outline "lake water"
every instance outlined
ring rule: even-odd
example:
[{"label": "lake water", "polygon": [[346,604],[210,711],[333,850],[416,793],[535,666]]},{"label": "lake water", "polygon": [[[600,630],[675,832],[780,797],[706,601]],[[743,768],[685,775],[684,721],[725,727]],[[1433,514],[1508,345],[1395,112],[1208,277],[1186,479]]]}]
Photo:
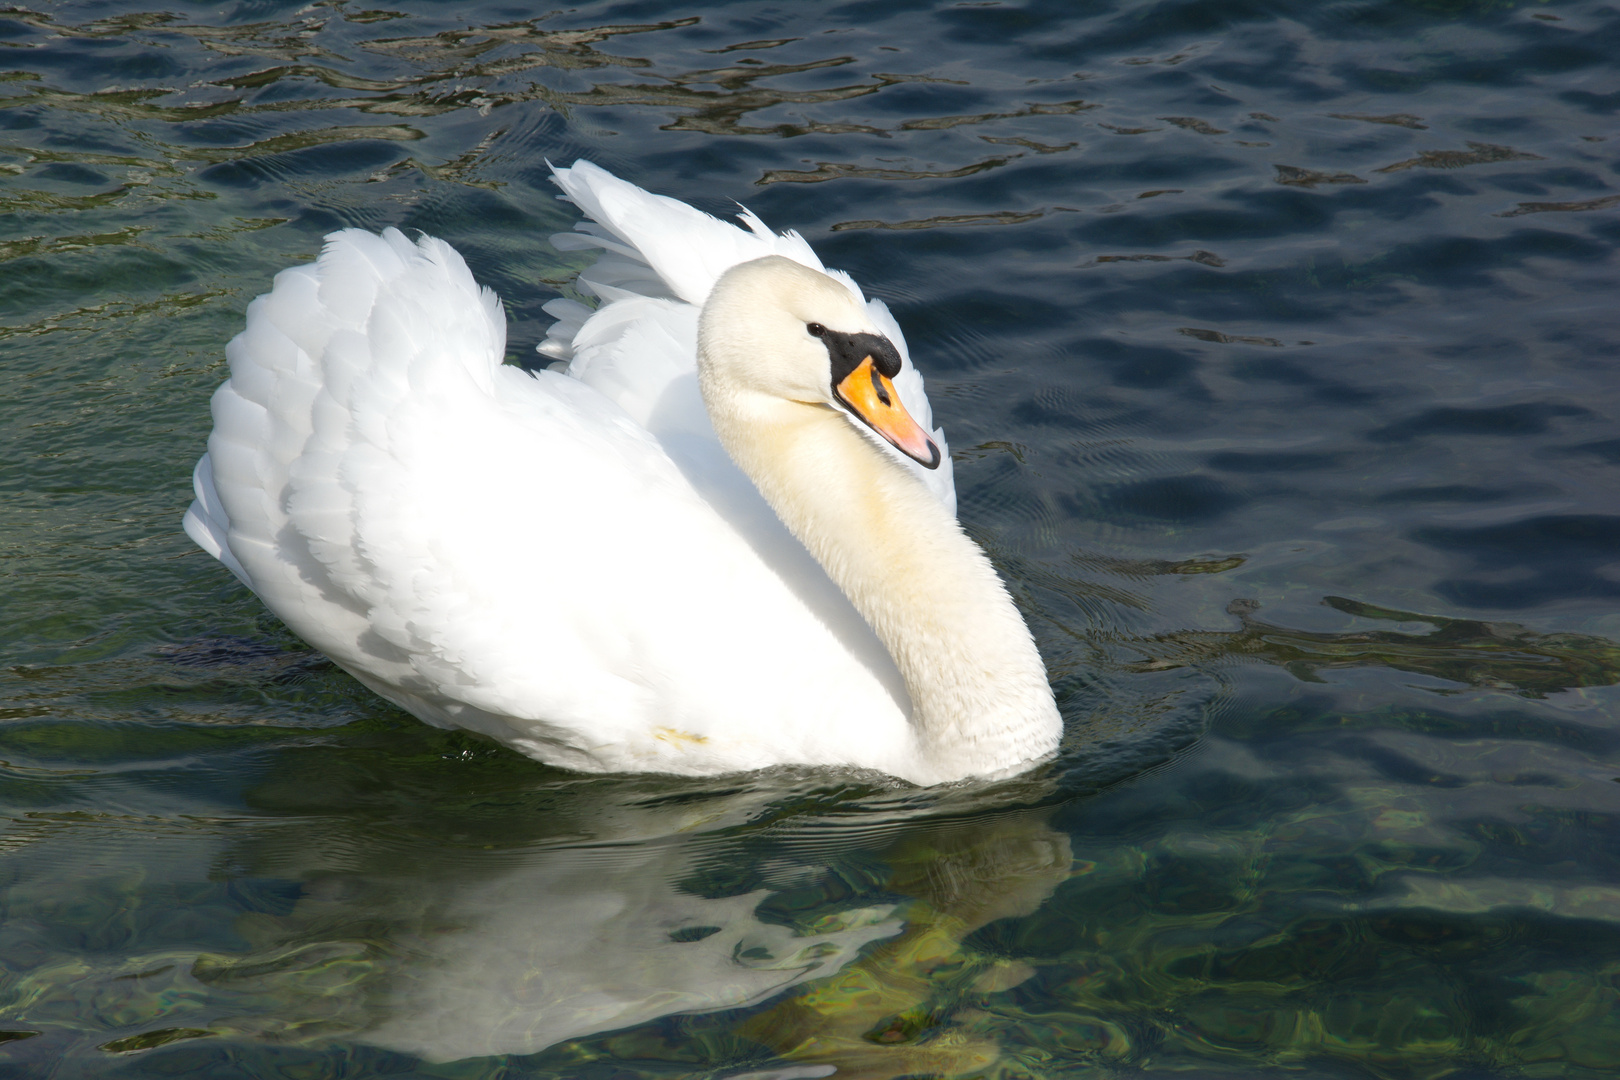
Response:
[{"label": "lake water", "polygon": [[[1620,9],[1602,0],[1115,0],[590,3],[555,11],[511,3],[15,3],[0,11],[0,665],[0,1072],[17,1077],[901,1077],[1599,1077],[1620,1067],[1620,301]],[[694,781],[574,776],[398,713],[302,645],[178,529],[224,354],[248,301],[339,226],[420,228],[454,243],[508,307],[512,359],[530,357],[582,257],[547,244],[577,213],[553,198],[545,164],[581,157],[718,214],[743,201],[776,228],[794,228],[896,310],[955,450],[962,522],[991,551],[1037,634],[1068,722],[1061,760],[993,789],[917,792],[809,772]],[[511,537],[548,570],[544,535]]]}]

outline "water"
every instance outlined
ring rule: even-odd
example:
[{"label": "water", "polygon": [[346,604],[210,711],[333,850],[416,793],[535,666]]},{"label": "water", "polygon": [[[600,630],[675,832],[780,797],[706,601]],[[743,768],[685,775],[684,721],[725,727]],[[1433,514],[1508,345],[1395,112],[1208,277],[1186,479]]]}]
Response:
[{"label": "water", "polygon": [[[34,4],[0,11],[0,526],[4,551],[0,1056],[17,1076],[797,1077],[1056,1076],[1597,1077],[1620,1064],[1620,520],[1617,516],[1620,190],[1620,9],[1599,1],[597,4],[544,12],[513,4]],[[513,359],[527,357],[580,259],[544,242],[573,222],[544,169],[582,156],[718,214],[742,200],[776,227],[793,227],[897,310],[952,440],[964,521],[1001,566],[1039,637],[1069,724],[1061,761],[988,792],[893,791],[808,773],[701,782],[572,776],[398,714],[302,646],[178,530],[228,340],[248,300],[337,226],[420,228],[453,242],[508,305]]]}]

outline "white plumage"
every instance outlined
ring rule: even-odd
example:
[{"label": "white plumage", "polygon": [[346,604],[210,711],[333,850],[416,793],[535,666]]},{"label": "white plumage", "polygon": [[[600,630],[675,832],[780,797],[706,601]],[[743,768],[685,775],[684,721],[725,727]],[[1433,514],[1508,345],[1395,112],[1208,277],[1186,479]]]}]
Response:
[{"label": "white plumage", "polygon": [[[555,243],[605,249],[579,286],[602,301],[595,312],[569,300],[546,305],[559,321],[539,350],[558,362],[534,375],[504,364],[505,322],[495,294],[477,285],[459,255],[441,240],[347,230],[333,234],[317,263],[288,269],[248,308],[247,327],[227,347],[231,375],[213,397],[214,430],[196,472],[186,531],[264,600],[288,626],[378,693],[430,723],[477,729],[545,762],[580,770],[709,774],[789,763],[867,767],[921,782],[1006,770],[1055,746],[1056,713],[1041,677],[1046,712],[983,766],[941,764],[886,647],[721,447],[698,388],[696,341],[699,308],[726,270],[774,254],[820,271],[820,262],[797,234],[774,235],[749,214],[747,232],[582,163],[555,172],[563,191],[595,220]],[[947,519],[955,515],[949,463],[928,471],[852,422],[878,470],[908,470]],[[904,362],[893,388],[925,429],[931,413],[897,325],[877,300],[849,315],[892,340]]]}]

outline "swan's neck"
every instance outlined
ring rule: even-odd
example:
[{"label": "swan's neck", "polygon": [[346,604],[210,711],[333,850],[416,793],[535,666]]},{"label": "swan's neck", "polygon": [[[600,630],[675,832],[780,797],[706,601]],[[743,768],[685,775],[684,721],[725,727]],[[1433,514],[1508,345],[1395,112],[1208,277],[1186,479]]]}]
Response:
[{"label": "swan's neck", "polygon": [[713,395],[704,387],[715,429],[734,460],[752,479],[786,525],[828,571],[887,647],[910,691],[920,762],[900,774],[921,784],[1006,773],[1055,749],[1061,726],[1041,660],[1027,628],[986,556],[916,477],[876,447],[836,410],[745,391]]}]

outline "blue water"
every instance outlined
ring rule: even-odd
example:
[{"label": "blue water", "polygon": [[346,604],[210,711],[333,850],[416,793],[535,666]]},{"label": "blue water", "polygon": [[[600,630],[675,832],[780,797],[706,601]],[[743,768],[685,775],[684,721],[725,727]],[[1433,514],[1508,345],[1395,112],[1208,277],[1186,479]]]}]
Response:
[{"label": "blue water", "polygon": [[[0,774],[0,1069],[17,1076],[371,1077],[1109,1077],[1598,1077],[1620,1069],[1620,381],[1611,373],[1620,343],[1620,10],[1611,3],[1494,0],[587,4],[565,9],[417,3],[37,4],[0,9]],[[452,242],[507,305],[511,360],[527,359],[582,258],[547,245],[576,215],[552,197],[545,164],[581,157],[717,214],[742,201],[777,228],[794,228],[896,310],[954,449],[963,523],[994,557],[1037,634],[1068,723],[1063,757],[1015,784],[943,793],[855,785],[811,772],[702,781],[576,777],[397,713],[301,644],[177,528],[229,340],[248,301],[339,226],[419,228]]]}]

